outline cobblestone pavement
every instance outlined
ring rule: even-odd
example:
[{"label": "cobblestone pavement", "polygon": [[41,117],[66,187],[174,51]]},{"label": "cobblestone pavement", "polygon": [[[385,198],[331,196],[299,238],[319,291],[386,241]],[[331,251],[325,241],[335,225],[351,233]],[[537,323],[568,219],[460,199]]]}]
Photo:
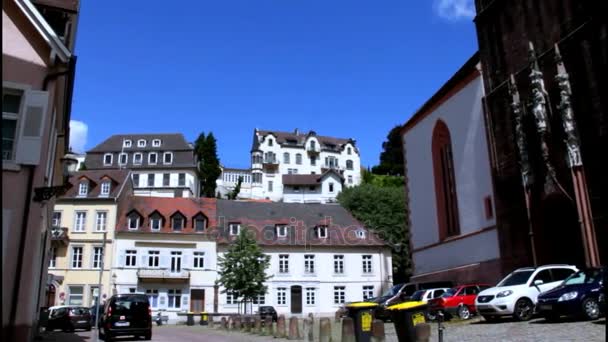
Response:
[{"label": "cobblestone pavement", "polygon": [[[516,322],[506,319],[498,323],[488,323],[478,318],[464,322],[450,322],[445,324],[444,337],[444,342],[457,341],[489,341],[493,342],[548,341],[606,341],[606,318],[593,322],[567,321],[556,323],[548,323],[541,319],[535,319],[528,322]],[[168,326],[153,327],[153,341],[162,342],[184,341],[227,342],[259,342],[273,340],[279,342],[288,340],[237,332],[230,332],[214,328],[197,326],[172,325]],[[88,332],[64,333],[58,331],[44,334],[43,341],[82,342],[94,342],[96,331]],[[387,342],[398,342],[393,323],[386,323],[385,328]],[[340,324],[335,324],[332,319],[333,340],[340,342]],[[432,336],[431,341],[438,341],[437,324],[432,323]],[[117,341],[137,341],[131,338],[121,338]]]}]

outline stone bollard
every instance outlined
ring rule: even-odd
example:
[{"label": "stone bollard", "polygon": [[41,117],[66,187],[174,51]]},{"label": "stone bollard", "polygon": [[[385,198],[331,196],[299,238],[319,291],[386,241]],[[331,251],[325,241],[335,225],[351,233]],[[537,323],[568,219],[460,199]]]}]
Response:
[{"label": "stone bollard", "polygon": [[259,316],[255,316],[254,319],[254,328],[253,333],[258,334],[262,333],[261,332],[261,320]]},{"label": "stone bollard", "polygon": [[298,318],[296,317],[290,317],[289,324],[289,330],[288,339],[291,340],[296,340],[300,338],[299,329],[299,325]]},{"label": "stone bollard", "polygon": [[283,338],[286,336],[286,332],[285,319],[284,315],[279,315],[281,316],[278,316],[277,324],[277,328],[274,337],[279,338]]},{"label": "stone bollard", "polygon": [[342,333],[341,342],[355,342],[355,336],[354,321],[351,317],[346,317],[342,319]]},{"label": "stone bollard", "polygon": [[336,311],[335,316],[335,323],[337,323],[341,321],[341,310],[337,310],[339,311]]},{"label": "stone bollard", "polygon": [[226,317],[221,317],[221,325],[222,329],[228,330],[228,319],[227,321]]},{"label": "stone bollard", "polygon": [[372,331],[371,342],[385,342],[386,337],[385,336],[384,323],[383,321],[378,319],[374,319],[372,325]]},{"label": "stone bollard", "polygon": [[314,341],[313,331],[313,327],[312,322],[310,318],[305,318],[303,321],[303,335],[306,341]]},{"label": "stone bollard", "polygon": [[244,328],[245,332],[250,332],[251,330],[251,321],[252,317],[248,315],[244,317]]},{"label": "stone bollard", "polygon": [[431,327],[429,324],[423,323],[415,326],[416,341],[419,342],[428,342],[430,341],[431,331]]},{"label": "stone bollard", "polygon": [[228,329],[231,330],[234,328],[234,318],[233,316],[229,316],[228,319]]},{"label": "stone bollard", "polygon": [[266,316],[264,320],[264,335],[272,336],[273,334],[273,321],[272,316],[268,315],[270,316]]},{"label": "stone bollard", "polygon": [[237,315],[237,316],[234,317],[233,322],[233,330],[240,330],[241,326],[241,317]]},{"label": "stone bollard", "polygon": [[330,319],[325,317],[324,318],[320,318],[319,323],[319,341],[322,342],[330,342],[332,337],[332,333]]}]

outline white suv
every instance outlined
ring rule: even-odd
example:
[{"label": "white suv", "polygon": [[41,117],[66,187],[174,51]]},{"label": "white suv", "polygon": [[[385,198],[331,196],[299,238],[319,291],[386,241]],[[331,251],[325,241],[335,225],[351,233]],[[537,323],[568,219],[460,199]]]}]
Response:
[{"label": "white suv", "polygon": [[516,270],[507,276],[494,287],[485,290],[479,293],[475,301],[477,312],[481,314],[486,320],[491,321],[500,316],[512,315],[516,320],[523,321],[531,319],[537,302],[537,298],[540,293],[550,290],[556,287],[566,278],[578,270],[575,266],[569,265],[547,265],[534,268],[521,268]]}]

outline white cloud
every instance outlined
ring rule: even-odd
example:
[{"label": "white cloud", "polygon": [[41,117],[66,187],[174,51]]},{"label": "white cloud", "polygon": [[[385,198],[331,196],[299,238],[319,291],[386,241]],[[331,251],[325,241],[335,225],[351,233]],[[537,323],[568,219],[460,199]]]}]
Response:
[{"label": "white cloud", "polygon": [[85,152],[85,147],[87,139],[88,131],[88,126],[83,122],[74,120],[70,120],[70,137],[69,139],[70,143],[70,147],[74,152],[81,153]]},{"label": "white cloud", "polygon": [[433,6],[438,15],[443,18],[451,21],[455,21],[465,19],[471,19],[476,15],[475,6],[473,0],[435,0]]}]

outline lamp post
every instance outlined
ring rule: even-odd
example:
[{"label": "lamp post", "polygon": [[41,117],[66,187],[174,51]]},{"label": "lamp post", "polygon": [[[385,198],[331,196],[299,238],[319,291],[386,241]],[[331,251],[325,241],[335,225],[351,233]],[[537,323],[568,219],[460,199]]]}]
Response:
[{"label": "lamp post", "polygon": [[[99,272],[98,291],[95,310],[95,329],[98,329],[99,315],[99,310],[102,290],[102,277],[104,268],[105,246],[106,242],[107,232],[103,232],[103,239],[102,250],[100,258],[99,266],[100,270]],[[100,334],[95,334],[96,338],[96,341],[98,341],[98,335]]]},{"label": "lamp post", "polygon": [[117,276],[116,273],[113,273],[112,277],[113,289],[112,291],[113,295],[117,294],[116,281]]}]

